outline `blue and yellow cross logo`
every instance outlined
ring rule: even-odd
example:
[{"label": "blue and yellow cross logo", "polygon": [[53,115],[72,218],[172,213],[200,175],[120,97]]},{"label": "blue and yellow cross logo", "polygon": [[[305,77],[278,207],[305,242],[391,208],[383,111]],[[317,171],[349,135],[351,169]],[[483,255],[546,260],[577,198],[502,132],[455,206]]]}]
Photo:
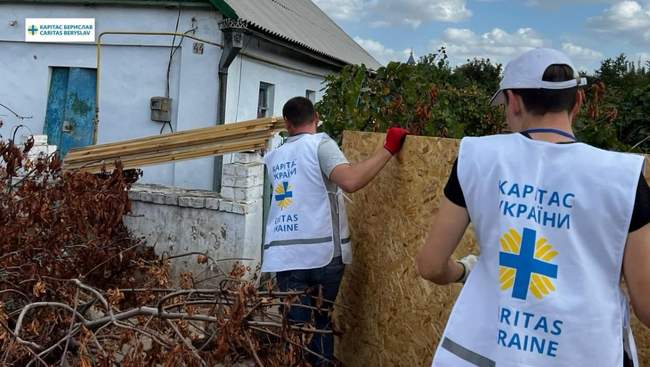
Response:
[{"label": "blue and yellow cross logo", "polygon": [[529,290],[536,298],[541,299],[556,290],[552,280],[557,278],[558,266],[550,263],[558,254],[544,237],[537,238],[537,231],[524,227],[523,238],[516,230],[511,229],[500,238],[501,251],[499,255],[499,273],[501,290],[507,290],[513,287],[512,297],[517,299],[526,300]]},{"label": "blue and yellow cross logo", "polygon": [[275,195],[274,196],[278,206],[282,209],[289,207],[293,202],[293,192],[291,187],[288,182],[280,182],[276,187],[274,191]]},{"label": "blue and yellow cross logo", "polygon": [[39,29],[33,25],[31,25],[31,27],[27,29],[29,33],[33,36],[37,33]]}]

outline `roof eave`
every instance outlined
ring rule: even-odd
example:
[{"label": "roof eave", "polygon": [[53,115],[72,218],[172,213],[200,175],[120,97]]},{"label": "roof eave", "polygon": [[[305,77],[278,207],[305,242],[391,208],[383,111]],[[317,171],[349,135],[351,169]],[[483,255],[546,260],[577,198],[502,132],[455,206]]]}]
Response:
[{"label": "roof eave", "polygon": [[234,19],[238,19],[239,17],[236,13],[232,7],[225,2],[225,0],[209,0],[210,3],[220,12],[221,12],[224,17]]},{"label": "roof eave", "polygon": [[[255,23],[244,19],[249,26],[261,33],[265,34],[269,37],[272,37],[280,41],[292,44],[304,50],[304,52],[309,53],[315,56],[319,59],[322,59],[323,57],[327,58],[331,60],[329,63],[338,67],[341,68],[346,65],[350,65],[354,64],[354,63],[341,59],[329,54],[323,52],[311,47],[303,43],[297,41],[291,38],[270,30]],[[376,69],[376,65],[365,65],[370,69]]]}]

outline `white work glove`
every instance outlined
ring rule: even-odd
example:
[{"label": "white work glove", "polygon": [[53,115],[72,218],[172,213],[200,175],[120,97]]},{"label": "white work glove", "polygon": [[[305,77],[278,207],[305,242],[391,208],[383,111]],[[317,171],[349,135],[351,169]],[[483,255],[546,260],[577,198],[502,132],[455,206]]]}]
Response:
[{"label": "white work glove", "polygon": [[478,257],[474,255],[469,255],[459,260],[456,261],[463,266],[464,270],[463,276],[456,282],[464,284],[466,281],[470,273],[473,269],[478,261]]}]

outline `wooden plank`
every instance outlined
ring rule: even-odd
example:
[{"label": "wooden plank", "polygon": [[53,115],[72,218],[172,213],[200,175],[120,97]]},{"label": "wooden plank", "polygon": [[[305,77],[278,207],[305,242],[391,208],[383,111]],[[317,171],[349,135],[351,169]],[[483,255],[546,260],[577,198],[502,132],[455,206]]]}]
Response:
[{"label": "wooden plank", "polygon": [[93,160],[114,159],[131,155],[164,150],[169,150],[184,147],[209,143],[217,143],[227,141],[231,141],[240,137],[253,138],[264,137],[268,139],[272,133],[270,129],[262,126],[255,130],[220,136],[200,136],[191,140],[178,141],[174,140],[147,142],[144,141],[137,145],[133,145],[112,147],[110,150],[86,152],[82,155],[74,156],[67,155],[65,162],[72,165],[77,162],[87,161],[90,156]]},{"label": "wooden plank", "polygon": [[115,161],[121,161],[125,169],[139,168],[139,167],[183,160],[242,151],[251,150],[256,150],[264,148],[268,139],[264,137],[263,138],[251,139],[244,141],[237,141],[225,143],[199,145],[173,151],[167,151],[124,157],[121,159],[94,161],[86,164],[80,164],[67,167],[68,170],[79,170],[92,173],[100,172],[104,167],[108,170],[115,168]]},{"label": "wooden plank", "polygon": [[138,149],[147,147],[158,144],[163,145],[176,143],[181,144],[201,140],[208,141],[215,138],[241,134],[246,132],[265,131],[276,131],[276,123],[267,123],[264,121],[261,123],[246,123],[230,124],[231,126],[217,126],[205,129],[206,128],[192,130],[184,132],[147,137],[120,142],[88,147],[73,151],[65,157],[68,160],[75,160],[83,157],[122,150]]},{"label": "wooden plank", "polygon": [[143,141],[163,140],[172,139],[179,137],[185,137],[190,138],[196,135],[204,134],[214,132],[218,133],[235,130],[252,126],[267,125],[273,125],[281,128],[282,119],[275,117],[257,119],[209,127],[187,130],[178,132],[126,140],[74,149],[69,152],[73,155],[88,152],[100,151],[106,148],[127,146],[133,143],[139,143]]},{"label": "wooden plank", "polygon": [[155,160],[155,161],[166,160],[173,161],[176,157],[180,155],[192,157],[193,156],[204,156],[204,152],[213,150],[226,149],[234,146],[240,148],[245,149],[250,146],[252,147],[262,143],[266,142],[266,138],[257,138],[259,139],[244,141],[237,141],[215,144],[205,144],[198,146],[194,146],[178,149],[174,151],[164,151],[154,152],[138,155],[134,155],[122,157],[118,157],[114,159],[106,160],[98,160],[90,162],[73,164],[68,168],[73,169],[81,169],[85,167],[101,166],[101,165],[119,160],[125,163],[138,161]]},{"label": "wooden plank", "polygon": [[103,168],[112,169],[117,161],[121,161],[126,169],[156,164],[235,152],[246,150],[255,150],[263,148],[272,135],[284,128],[284,121],[280,118],[271,117],[241,122],[162,135],[146,137],[82,148],[71,151],[64,159],[64,170],[82,170],[88,172],[100,172]]}]

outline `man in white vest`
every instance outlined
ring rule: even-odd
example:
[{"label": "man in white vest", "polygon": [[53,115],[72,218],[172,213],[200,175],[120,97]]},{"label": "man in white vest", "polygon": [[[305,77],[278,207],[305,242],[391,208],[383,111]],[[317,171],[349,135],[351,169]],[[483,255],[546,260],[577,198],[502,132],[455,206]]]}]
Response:
[{"label": "man in white vest", "polygon": [[[389,129],[384,146],[366,161],[350,164],[334,141],[324,133],[317,134],[318,116],[311,101],[303,97],[295,97],[284,104],[283,113],[289,137],[281,147],[270,152],[264,159],[273,189],[270,211],[267,222],[262,272],[277,272],[278,285],[281,291],[311,289],[316,297],[321,292],[324,299],[334,302],[338,292],[345,264],[351,263],[351,243],[342,191],[354,192],[366,186],[401,148],[408,131],[400,128]],[[325,358],[310,354],[309,359],[314,366],[328,365],[333,359],[333,335],[316,334],[310,345],[311,351]],[[313,326],[321,330],[331,330],[330,320],[331,304],[325,302],[322,312],[316,312]],[[289,310],[289,319],[297,323],[310,322],[312,313],[310,308],[294,306]],[[307,306],[316,305],[315,299],[305,295],[299,302]]]},{"label": "man in white vest", "polygon": [[[465,281],[433,360],[433,366],[565,367],[588,366],[639,366],[629,322],[628,299],[620,287],[621,275],[625,278],[634,310],[644,324],[650,325],[650,190],[642,174],[644,157],[605,151],[576,141],[571,126],[581,107],[583,95],[579,88],[586,82],[577,75],[570,59],[558,50],[535,49],[510,62],[505,70],[500,88],[492,102],[505,105],[507,123],[514,134],[463,139],[440,207],[426,241],[417,258],[417,268],[422,277],[441,285]],[[455,261],[451,257],[471,220],[475,229],[481,253],[480,259],[471,258]]]}]

